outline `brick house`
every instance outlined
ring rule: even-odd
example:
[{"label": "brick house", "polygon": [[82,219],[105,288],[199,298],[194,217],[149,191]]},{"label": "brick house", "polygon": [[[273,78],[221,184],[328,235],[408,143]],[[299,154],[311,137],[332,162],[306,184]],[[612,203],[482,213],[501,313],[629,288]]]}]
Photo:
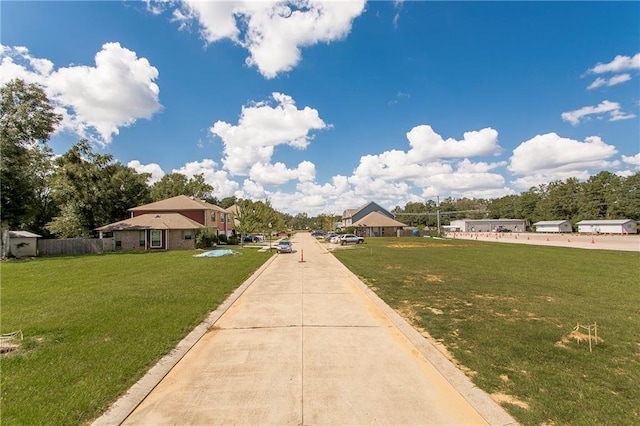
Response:
[{"label": "brick house", "polygon": [[235,231],[233,216],[230,212],[218,206],[187,196],[182,195],[147,204],[130,209],[131,218],[96,228],[102,238],[107,234],[112,234],[115,241],[116,250],[152,250],[195,249],[195,238],[198,232],[204,229],[210,229],[218,235],[223,234],[230,237]]},{"label": "brick house", "polygon": [[396,220],[394,215],[390,212],[374,202],[370,202],[356,209],[348,209],[343,212],[341,227],[345,228],[354,226],[357,235],[364,237],[383,236],[396,236],[398,231],[408,226]]}]

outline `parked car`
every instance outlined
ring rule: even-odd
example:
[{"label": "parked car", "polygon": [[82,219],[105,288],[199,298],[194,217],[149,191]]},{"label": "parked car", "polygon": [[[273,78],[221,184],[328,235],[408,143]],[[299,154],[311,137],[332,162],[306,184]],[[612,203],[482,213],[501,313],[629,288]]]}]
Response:
[{"label": "parked car", "polygon": [[364,243],[364,238],[362,237],[357,236],[353,234],[344,234],[339,237],[339,242],[341,245],[345,245],[349,243],[353,243],[358,244]]},{"label": "parked car", "polygon": [[277,253],[292,253],[292,244],[290,241],[286,240],[281,240],[276,247]]},{"label": "parked car", "polygon": [[244,237],[243,241],[246,242],[250,242],[252,243],[260,241],[258,240],[260,239],[256,236],[248,235]]},{"label": "parked car", "polygon": [[326,234],[322,231],[314,231],[310,234],[314,237],[324,236]]},{"label": "parked car", "polygon": [[512,230],[504,227],[502,226],[498,226],[495,230],[495,232],[500,233],[508,232],[512,232]]},{"label": "parked car", "polygon": [[328,232],[324,237],[325,241],[327,241],[331,242],[331,239],[337,236],[338,235],[334,232]]},{"label": "parked car", "polygon": [[339,243],[340,241],[341,235],[333,234],[335,235],[329,236],[331,237],[327,240],[331,243]]}]

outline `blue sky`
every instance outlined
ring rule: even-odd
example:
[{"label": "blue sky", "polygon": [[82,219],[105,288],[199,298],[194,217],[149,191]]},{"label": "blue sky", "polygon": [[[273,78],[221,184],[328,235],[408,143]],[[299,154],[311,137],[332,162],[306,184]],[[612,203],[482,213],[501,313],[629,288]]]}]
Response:
[{"label": "blue sky", "polygon": [[574,177],[583,180],[605,169],[626,176],[640,172],[640,2],[430,2],[396,1],[196,2],[186,1],[69,2],[1,1],[0,84],[17,77],[41,84],[65,120],[49,143],[59,155],[82,137],[92,140],[98,152],[111,154],[122,163],[153,174],[152,181],[168,173],[203,174],[219,198],[230,196],[270,201],[275,208],[286,213],[338,213],[372,200],[388,208],[446,197],[494,198],[521,192],[543,183]]}]

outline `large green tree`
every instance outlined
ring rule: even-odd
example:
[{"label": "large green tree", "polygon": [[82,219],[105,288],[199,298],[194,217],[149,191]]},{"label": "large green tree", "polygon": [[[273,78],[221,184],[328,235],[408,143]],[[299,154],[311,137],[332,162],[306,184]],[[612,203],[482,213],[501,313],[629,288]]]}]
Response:
[{"label": "large green tree", "polygon": [[212,199],[213,186],[205,182],[203,174],[198,174],[189,179],[184,175],[180,173],[171,173],[165,175],[158,181],[151,186],[151,197],[153,201],[158,201],[180,195],[185,195],[200,199]]},{"label": "large green tree", "polygon": [[0,163],[1,203],[0,212],[3,225],[15,229],[29,229],[37,232],[41,231],[40,227],[53,210],[47,186],[47,181],[50,171],[51,150],[46,143],[63,117],[54,112],[54,108],[41,87],[35,84],[28,84],[21,80],[12,80],[0,89]]},{"label": "large green tree", "polygon": [[94,228],[129,217],[127,209],[150,201],[149,188],[146,183],[150,174],[139,174],[133,169],[114,161],[112,155],[95,153],[90,145],[85,139],[76,144],[67,152],[55,160],[55,171],[51,181],[52,197],[60,207],[60,214],[47,224],[47,230],[61,237],[79,237],[91,235]]}]

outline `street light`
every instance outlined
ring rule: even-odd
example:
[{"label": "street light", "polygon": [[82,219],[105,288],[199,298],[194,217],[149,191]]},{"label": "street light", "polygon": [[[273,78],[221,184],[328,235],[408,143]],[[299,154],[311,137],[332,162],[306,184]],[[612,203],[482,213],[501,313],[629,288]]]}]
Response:
[{"label": "street light", "polygon": [[272,250],[271,237],[271,230],[272,226],[271,222],[268,223],[269,233],[269,248],[270,252]]}]

